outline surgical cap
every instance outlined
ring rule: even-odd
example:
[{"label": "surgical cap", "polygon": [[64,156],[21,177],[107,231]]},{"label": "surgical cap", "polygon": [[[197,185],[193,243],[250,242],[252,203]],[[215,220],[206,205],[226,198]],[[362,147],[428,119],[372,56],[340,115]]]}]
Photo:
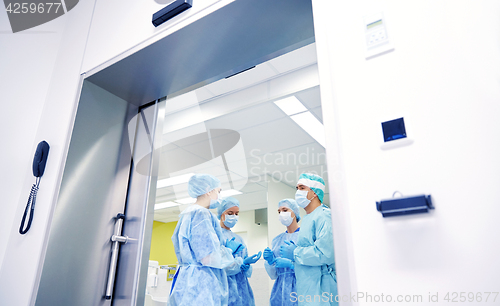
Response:
[{"label": "surgical cap", "polygon": [[316,194],[321,203],[323,202],[325,186],[325,183],[323,179],[319,176],[314,174],[308,173],[305,173],[301,174],[297,183],[297,185],[300,184],[304,185],[312,189]]},{"label": "surgical cap", "polygon": [[278,207],[283,207],[283,206],[291,209],[294,213],[298,223],[300,220],[300,214],[299,207],[295,200],[293,199],[284,199],[280,201]]},{"label": "surgical cap", "polygon": [[220,219],[222,214],[228,209],[232,207],[239,207],[239,201],[236,199],[232,197],[227,197],[223,199],[220,206],[218,207],[217,214],[218,219]]},{"label": "surgical cap", "polygon": [[190,197],[196,198],[213,190],[221,186],[220,180],[213,176],[208,174],[195,174],[189,179],[188,186],[188,193]]}]

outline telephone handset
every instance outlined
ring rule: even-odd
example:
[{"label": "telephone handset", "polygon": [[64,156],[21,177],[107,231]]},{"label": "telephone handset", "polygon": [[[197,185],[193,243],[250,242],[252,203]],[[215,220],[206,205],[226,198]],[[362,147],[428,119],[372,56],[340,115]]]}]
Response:
[{"label": "telephone handset", "polygon": [[[19,233],[23,235],[27,233],[30,229],[33,218],[34,212],[37,193],[39,186],[41,177],[44,172],[47,160],[50,147],[46,141],[41,141],[38,145],[35,154],[32,168],[33,174],[36,178],[35,184],[33,184],[24,213],[20,228],[19,229]],[[31,210],[27,226],[23,230],[27,215],[30,209]]]},{"label": "telephone handset", "polygon": [[33,162],[33,175],[36,177],[40,177],[42,176],[44,172],[47,159],[49,150],[50,147],[46,141],[43,141],[38,144],[35,154]]}]

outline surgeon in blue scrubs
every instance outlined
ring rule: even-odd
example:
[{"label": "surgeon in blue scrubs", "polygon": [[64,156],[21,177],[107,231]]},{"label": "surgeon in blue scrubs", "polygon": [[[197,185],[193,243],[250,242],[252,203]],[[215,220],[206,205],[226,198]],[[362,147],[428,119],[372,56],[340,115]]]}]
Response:
[{"label": "surgeon in blue scrubs", "polygon": [[295,197],[297,204],[305,210],[307,215],[303,216],[297,242],[285,241],[285,245],[280,247],[280,256],[293,261],[297,281],[296,286],[297,290],[296,294],[292,294],[292,300],[297,300],[301,306],[338,305],[336,300],[337,289],[335,263],[330,209],[322,204],[325,187],[325,182],[319,175],[305,173],[300,176],[296,186],[297,190]]},{"label": "surgeon in blue scrubs", "polygon": [[228,306],[255,306],[255,301],[252,289],[248,281],[252,274],[252,269],[251,265],[259,260],[261,255],[261,252],[248,257],[248,251],[242,238],[230,230],[238,223],[239,215],[239,201],[232,197],[223,198],[221,205],[219,206],[217,216],[220,220],[220,225],[222,229],[222,237],[227,241],[235,241],[242,244],[244,246],[240,250],[234,253],[234,257],[243,259],[243,263],[238,271],[228,272],[228,289],[229,293],[228,302]]},{"label": "surgeon in blue scrubs", "polygon": [[234,241],[225,242],[218,219],[209,209],[219,208],[221,200],[219,194],[221,190],[221,183],[216,177],[206,174],[196,174],[191,177],[188,183],[188,192],[190,196],[197,199],[195,203],[183,211],[173,234],[172,239],[179,265],[168,302],[168,306],[191,306],[195,305],[212,306],[228,306],[228,287],[227,274],[238,273],[244,260],[239,257],[234,257],[232,253],[236,253],[243,247],[241,243]]},{"label": "surgeon in blue scrubs", "polygon": [[296,280],[293,262],[289,259],[281,258],[280,253],[280,246],[285,245],[285,241],[292,241],[297,243],[300,228],[298,224],[300,220],[300,213],[298,205],[294,199],[283,199],[278,204],[279,221],[286,227],[286,231],[276,236],[272,241],[272,248],[266,248],[264,251],[265,267],[267,272],[271,279],[275,280],[270,297],[270,306],[294,306],[298,305],[297,300],[290,299],[292,292],[296,292]]}]

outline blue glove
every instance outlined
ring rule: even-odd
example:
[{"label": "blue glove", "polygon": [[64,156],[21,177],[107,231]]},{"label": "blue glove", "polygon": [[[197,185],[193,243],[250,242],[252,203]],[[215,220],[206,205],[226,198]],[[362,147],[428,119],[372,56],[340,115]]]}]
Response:
[{"label": "blue glove", "polygon": [[247,270],[250,268],[250,264],[244,264],[240,266],[240,270],[243,272],[249,271]]},{"label": "blue glove", "polygon": [[251,256],[246,257],[243,262],[245,264],[253,264],[259,260],[262,254],[262,252],[260,252]]},{"label": "blue glove", "polygon": [[275,258],[274,254],[270,248],[268,247],[264,250],[263,257],[267,262],[270,266],[271,265],[275,262]]},{"label": "blue glove", "polygon": [[226,247],[231,249],[233,255],[242,249],[243,249],[243,245],[240,243],[235,241],[235,237],[234,236],[231,240],[227,240],[225,244]]},{"label": "blue glove", "polygon": [[289,268],[294,269],[294,266],[292,261],[288,259],[284,258],[277,258],[275,262],[277,268]]},{"label": "blue glove", "polygon": [[291,260],[294,261],[294,251],[297,246],[295,245],[293,241],[286,241],[287,240],[284,241],[285,245],[280,246],[280,254],[282,258],[286,258]]}]

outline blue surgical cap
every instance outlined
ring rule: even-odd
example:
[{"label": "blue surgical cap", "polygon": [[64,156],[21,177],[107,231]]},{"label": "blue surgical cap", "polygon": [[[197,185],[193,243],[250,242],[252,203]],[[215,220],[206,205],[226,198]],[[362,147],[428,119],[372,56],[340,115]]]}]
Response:
[{"label": "blue surgical cap", "polygon": [[278,207],[280,207],[284,206],[291,209],[294,213],[298,223],[300,220],[300,212],[299,207],[295,200],[293,199],[284,199],[280,201]]},{"label": "blue surgical cap", "polygon": [[297,183],[297,185],[300,184],[304,185],[312,189],[316,194],[321,203],[323,202],[325,186],[325,183],[323,179],[319,176],[315,174],[308,173],[305,173],[301,174]]},{"label": "blue surgical cap", "polygon": [[236,199],[232,197],[227,197],[223,199],[221,205],[220,204],[217,211],[217,215],[218,219],[220,219],[222,214],[228,209],[232,207],[239,207],[239,201]]},{"label": "blue surgical cap", "polygon": [[206,174],[195,174],[189,179],[188,186],[188,193],[190,197],[196,198],[213,190],[221,186],[220,180],[212,175]]}]

